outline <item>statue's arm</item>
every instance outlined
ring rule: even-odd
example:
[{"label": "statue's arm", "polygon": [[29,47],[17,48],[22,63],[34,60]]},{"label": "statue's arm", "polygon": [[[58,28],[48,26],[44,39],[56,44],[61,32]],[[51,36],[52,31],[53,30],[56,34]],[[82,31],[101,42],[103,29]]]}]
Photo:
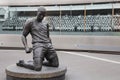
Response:
[{"label": "statue's arm", "polygon": [[47,35],[50,39],[49,32],[49,27],[50,27],[48,23],[47,26]]},{"label": "statue's arm", "polygon": [[31,28],[30,23],[31,22],[27,21],[24,26],[23,29],[22,37],[21,37],[23,45],[24,45],[26,53],[30,53],[31,51],[31,50],[28,46],[27,42],[27,38],[26,38],[30,32],[30,26]]},{"label": "statue's arm", "polygon": [[[47,36],[48,36],[48,38],[50,38],[49,27],[51,26],[49,24],[47,24]],[[50,39],[51,40],[51,39]],[[52,42],[52,41],[51,41]]]}]

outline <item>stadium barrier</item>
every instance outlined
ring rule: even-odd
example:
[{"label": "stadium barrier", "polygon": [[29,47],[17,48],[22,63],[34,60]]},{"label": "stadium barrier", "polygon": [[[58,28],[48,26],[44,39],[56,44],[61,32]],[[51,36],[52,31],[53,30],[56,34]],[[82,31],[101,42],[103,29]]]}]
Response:
[{"label": "stadium barrier", "polygon": [[[116,36],[90,36],[84,35],[86,36],[78,35],[51,35],[52,42],[54,47],[56,48],[54,49],[65,50],[86,50],[90,51],[88,50],[104,51],[119,51],[120,53],[120,37]],[[21,39],[21,35],[15,35],[9,34],[11,35],[5,34],[1,34],[0,37],[0,49],[23,49],[23,45]],[[28,44],[31,48],[32,46],[31,41],[31,37],[29,36],[27,37],[28,41]]]}]

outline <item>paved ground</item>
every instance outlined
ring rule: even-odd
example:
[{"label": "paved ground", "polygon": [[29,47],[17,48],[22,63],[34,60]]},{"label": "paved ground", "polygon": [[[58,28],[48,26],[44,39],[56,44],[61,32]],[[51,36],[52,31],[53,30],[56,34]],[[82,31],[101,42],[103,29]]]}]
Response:
[{"label": "paved ground", "polygon": [[[69,52],[59,51],[58,53],[57,51],[59,58],[60,62],[60,66],[61,65],[67,66],[67,70],[68,68],[66,75],[66,79],[64,80],[120,80],[120,55],[105,54],[95,53],[79,52]],[[32,54],[25,54],[23,50],[0,50],[0,80],[6,80],[5,77],[6,77],[5,74],[5,68],[10,65],[13,64],[15,64],[18,60],[22,59],[27,60],[31,60],[32,58]]]}]

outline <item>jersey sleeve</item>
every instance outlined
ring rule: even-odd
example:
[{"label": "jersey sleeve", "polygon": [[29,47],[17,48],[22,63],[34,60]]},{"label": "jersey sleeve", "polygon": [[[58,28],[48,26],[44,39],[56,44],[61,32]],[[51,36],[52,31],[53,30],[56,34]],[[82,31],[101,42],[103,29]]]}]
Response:
[{"label": "jersey sleeve", "polygon": [[27,20],[24,25],[23,28],[23,33],[21,33],[25,36],[26,36],[30,33],[32,22],[31,20]]}]

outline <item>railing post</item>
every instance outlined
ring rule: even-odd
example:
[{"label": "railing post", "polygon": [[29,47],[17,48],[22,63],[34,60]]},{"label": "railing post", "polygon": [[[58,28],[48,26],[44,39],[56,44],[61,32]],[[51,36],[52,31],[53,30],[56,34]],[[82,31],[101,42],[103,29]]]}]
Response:
[{"label": "railing post", "polygon": [[86,4],[84,7],[84,32],[86,32]]}]

